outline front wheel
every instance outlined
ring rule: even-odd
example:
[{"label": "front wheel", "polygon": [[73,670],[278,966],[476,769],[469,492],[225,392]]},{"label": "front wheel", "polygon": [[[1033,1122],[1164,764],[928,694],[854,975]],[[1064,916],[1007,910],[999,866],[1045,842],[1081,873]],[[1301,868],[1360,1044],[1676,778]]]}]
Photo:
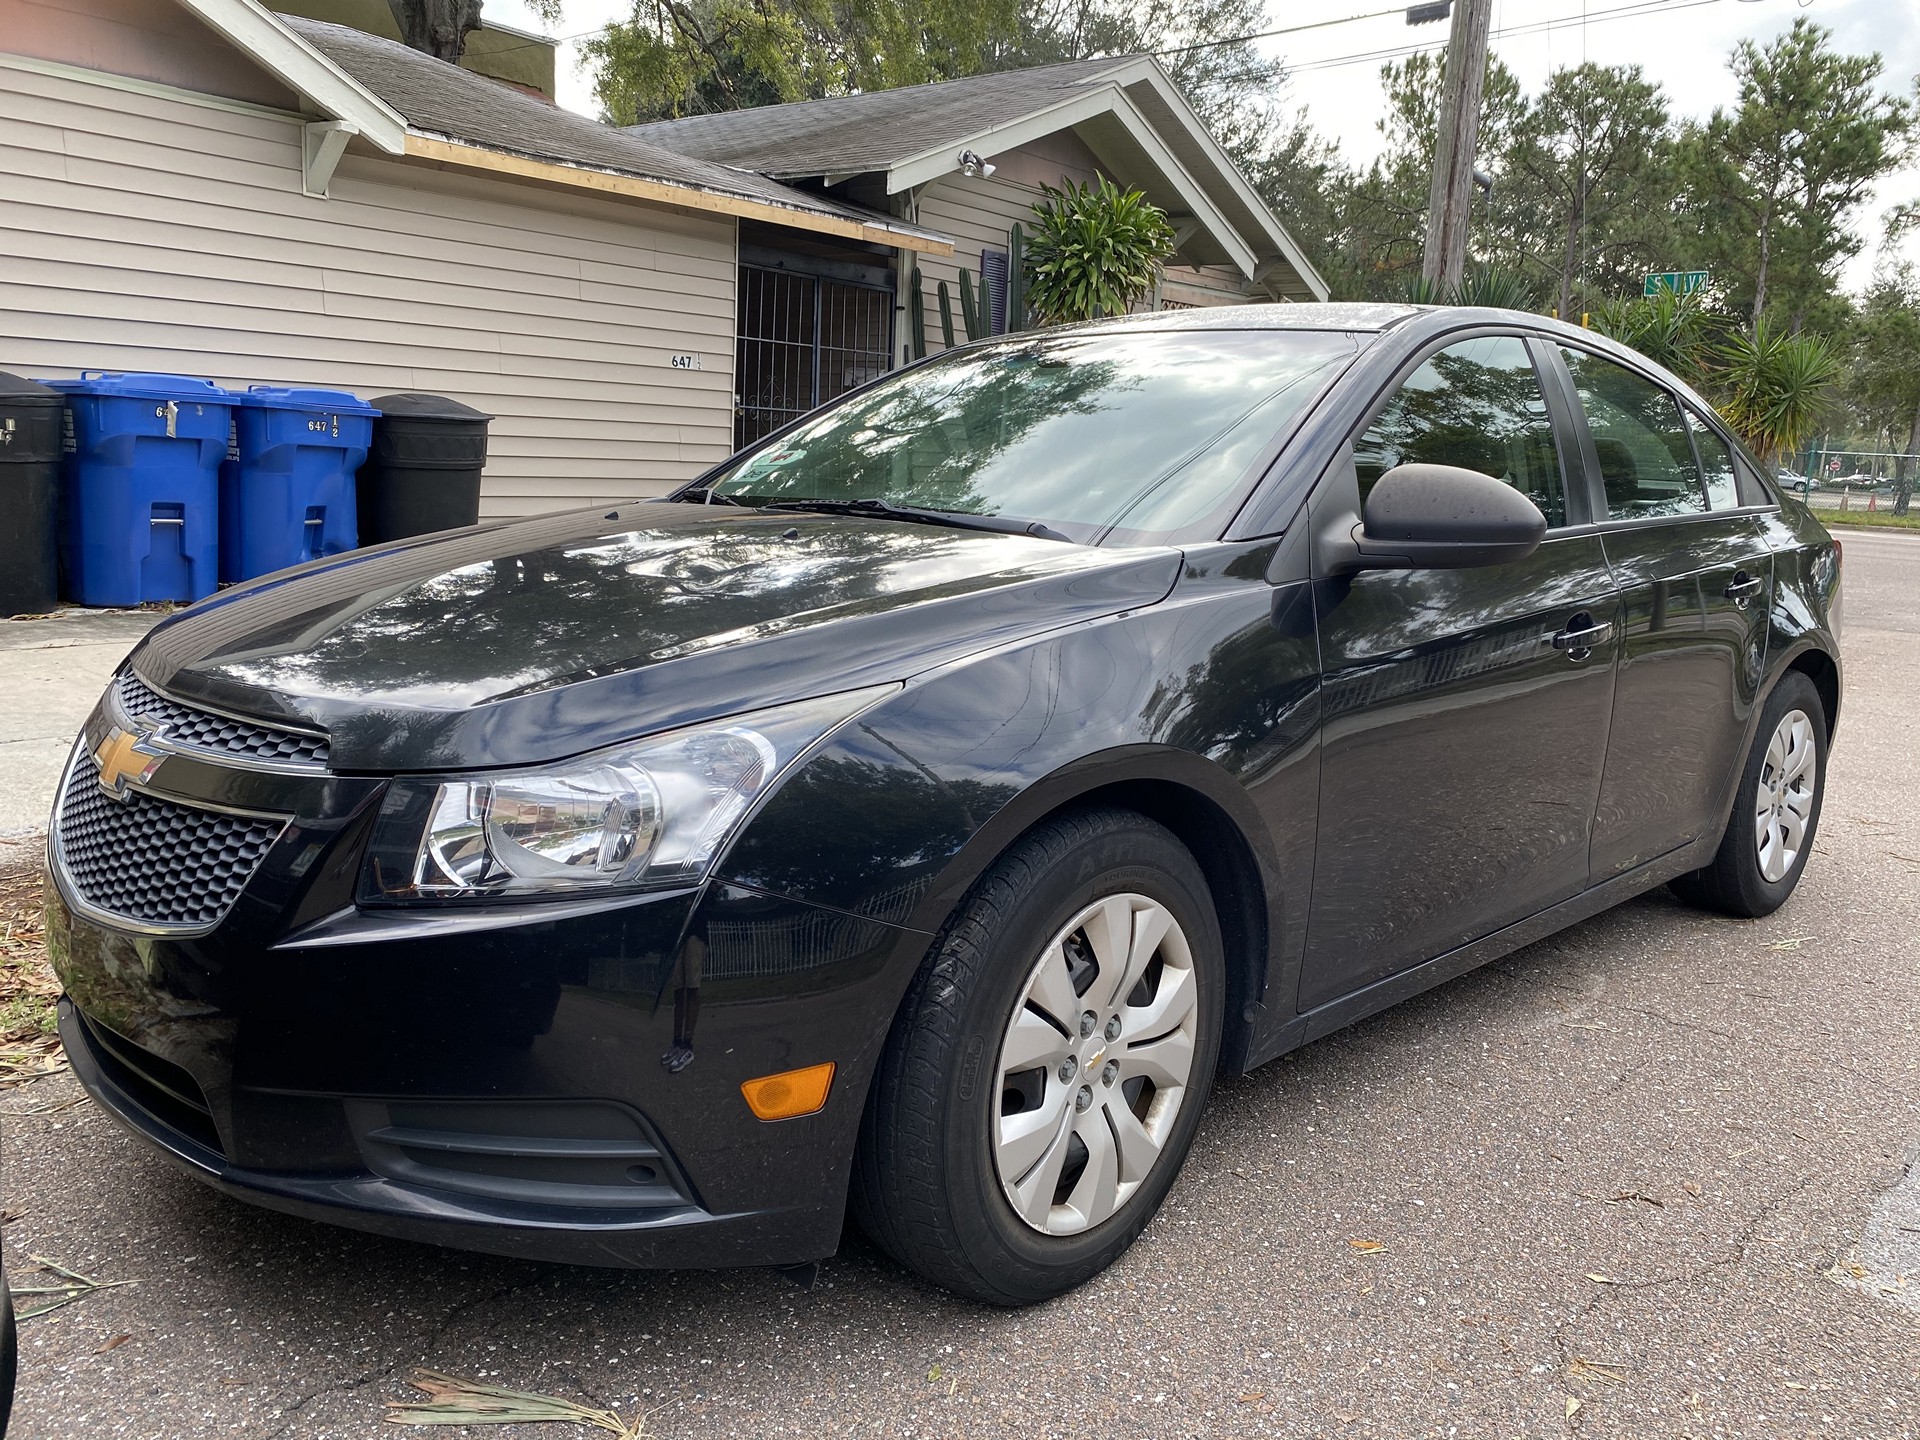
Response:
[{"label": "front wheel", "polygon": [[1004,1305],[1032,1303],[1069,1290],[1106,1267],[1134,1241],[1170,1188],[1197,1129],[1218,1057],[1224,984],[1222,945],[1207,883],[1191,854],[1163,827],[1130,811],[1093,810],[1052,820],[1029,834],[989,871],[956,913],[906,998],[875,1080],[863,1126],[852,1197],[856,1216],[875,1241],[907,1267],[968,1298]]},{"label": "front wheel", "polygon": [[1688,903],[1745,918],[1757,918],[1778,910],[1795,888],[1813,847],[1823,796],[1827,754],[1827,717],[1817,689],[1806,675],[1790,671],[1767,698],[1721,846],[1710,865],[1673,880],[1671,888]]}]

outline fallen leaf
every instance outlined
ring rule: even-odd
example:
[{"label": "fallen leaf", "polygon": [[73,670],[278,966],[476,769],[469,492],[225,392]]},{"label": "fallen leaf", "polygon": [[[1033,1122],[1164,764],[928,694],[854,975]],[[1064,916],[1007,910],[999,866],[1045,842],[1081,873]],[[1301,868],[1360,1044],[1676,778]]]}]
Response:
[{"label": "fallen leaf", "polygon": [[1682,1183],[1682,1188],[1687,1194],[1697,1197],[1703,1194],[1703,1187],[1697,1182],[1689,1180]]},{"label": "fallen leaf", "polygon": [[132,1339],[131,1335],[123,1333],[111,1337],[98,1347],[93,1353],[97,1355],[107,1353],[118,1348]]},{"label": "fallen leaf", "polygon": [[1240,1395],[1239,1399],[1241,1403],[1253,1403],[1265,1399],[1264,1392],[1248,1392]]},{"label": "fallen leaf", "polygon": [[1801,1382],[1790,1382],[1784,1382],[1786,1388],[1792,1390],[1805,1391],[1811,1387]]},{"label": "fallen leaf", "polygon": [[1590,1281],[1601,1284],[1616,1284],[1620,1282],[1604,1274],[1590,1272],[1585,1276]]},{"label": "fallen leaf", "polygon": [[1378,1240],[1355,1238],[1347,1242],[1352,1249],[1359,1253],[1374,1253],[1387,1249],[1386,1243]]},{"label": "fallen leaf", "polygon": [[1573,1418],[1582,1405],[1582,1401],[1575,1397],[1569,1396],[1566,1401],[1565,1415],[1568,1420]]}]

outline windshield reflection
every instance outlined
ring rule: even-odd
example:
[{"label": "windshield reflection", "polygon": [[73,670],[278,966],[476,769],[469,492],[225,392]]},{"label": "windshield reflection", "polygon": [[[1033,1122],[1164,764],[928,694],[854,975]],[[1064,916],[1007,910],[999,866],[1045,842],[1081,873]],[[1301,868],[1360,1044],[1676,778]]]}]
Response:
[{"label": "windshield reflection", "polygon": [[955,352],[860,393],[741,461],[708,488],[720,500],[878,500],[926,509],[1037,520],[1088,540],[1125,521],[1131,538],[1156,539],[1204,517],[1235,486],[1260,448],[1310,401],[1357,349],[1351,337],[1334,332],[1228,331],[1041,335]]}]

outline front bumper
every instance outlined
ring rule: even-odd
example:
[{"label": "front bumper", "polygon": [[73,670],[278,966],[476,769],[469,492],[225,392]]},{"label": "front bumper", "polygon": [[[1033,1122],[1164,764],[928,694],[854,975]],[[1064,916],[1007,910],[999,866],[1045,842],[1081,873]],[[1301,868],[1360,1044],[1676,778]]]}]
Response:
[{"label": "front bumper", "polygon": [[[548,904],[386,912],[355,909],[352,890],[380,781],[262,775],[173,755],[148,787],[157,800],[285,815],[287,823],[220,922],[194,931],[121,923],[80,899],[55,847],[47,926],[50,955],[65,988],[59,1025],[75,1070],[96,1101],[177,1166],[232,1195],[277,1209],[400,1237],[531,1258],[606,1265],[682,1267],[801,1263],[837,1248],[859,1112],[897,1000],[927,936],[719,880],[689,891]],[[753,1117],[739,1088],[744,1080],[827,1061],[838,1067],[826,1108],[814,1115],[767,1124]]]}]

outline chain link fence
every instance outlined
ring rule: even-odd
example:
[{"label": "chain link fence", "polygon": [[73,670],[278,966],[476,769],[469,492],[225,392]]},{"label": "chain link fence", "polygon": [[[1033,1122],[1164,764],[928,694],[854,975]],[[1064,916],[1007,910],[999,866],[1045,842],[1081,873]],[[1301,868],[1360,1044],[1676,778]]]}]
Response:
[{"label": "chain link fence", "polygon": [[1780,482],[1805,497],[1812,507],[1846,512],[1856,510],[1875,511],[1891,509],[1898,496],[1902,477],[1914,489],[1920,489],[1920,455],[1897,452],[1842,450],[1815,447],[1804,454],[1797,465],[1780,469]]}]

